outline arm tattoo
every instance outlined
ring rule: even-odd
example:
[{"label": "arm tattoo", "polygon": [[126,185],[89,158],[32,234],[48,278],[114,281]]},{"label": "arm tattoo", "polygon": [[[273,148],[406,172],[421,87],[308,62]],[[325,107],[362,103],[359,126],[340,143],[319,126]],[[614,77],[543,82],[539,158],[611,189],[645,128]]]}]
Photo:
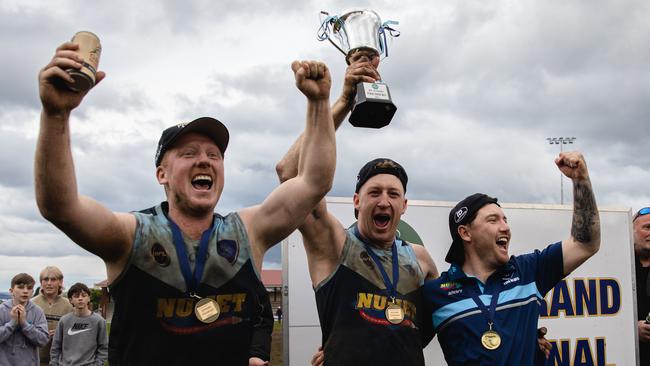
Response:
[{"label": "arm tattoo", "polygon": [[575,240],[583,244],[592,245],[593,241],[600,236],[600,227],[598,210],[592,188],[589,180],[574,181],[574,208],[571,234]]}]

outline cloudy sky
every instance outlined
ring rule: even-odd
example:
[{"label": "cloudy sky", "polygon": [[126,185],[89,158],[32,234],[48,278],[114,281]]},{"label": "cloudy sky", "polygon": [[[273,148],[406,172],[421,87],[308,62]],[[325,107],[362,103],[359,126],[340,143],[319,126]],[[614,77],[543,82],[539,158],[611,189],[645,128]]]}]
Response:
[{"label": "cloudy sky", "polygon": [[[100,67],[108,76],[72,114],[73,148],[80,191],[121,212],[149,207],[163,199],[163,189],[155,182],[153,153],[162,128],[208,114],[225,122],[232,135],[226,162],[226,187],[217,210],[223,213],[260,202],[276,185],[274,166],[303,128],[306,102],[294,85],[290,64],[293,59],[319,59],[328,63],[334,78],[332,101],[338,96],[345,67],[342,55],[329,44],[315,39],[321,9],[337,15],[353,7],[372,7],[386,20],[397,20],[401,35],[389,44],[390,55],[379,68],[399,109],[390,126],[380,130],[357,129],[346,123],[338,132],[338,164],[332,196],[351,196],[358,167],[370,159],[384,155],[403,163],[410,176],[408,198],[422,200],[457,201],[478,190],[495,195],[505,202],[556,203],[560,202],[560,177],[553,163],[560,146],[548,144],[546,137],[577,137],[574,145],[564,146],[584,151],[599,205],[637,208],[650,204],[650,155],[646,145],[650,131],[650,78],[646,77],[650,59],[650,3],[643,1],[456,1],[450,0],[348,1],[113,1],[101,2],[4,0],[0,1],[0,121],[0,289],[8,288],[11,276],[24,271],[36,276],[43,265],[58,265],[65,271],[67,284],[80,280],[90,284],[106,278],[101,261],[78,247],[39,216],[34,200],[33,159],[40,108],[37,86],[37,71],[48,62],[57,46],[80,30],[90,30],[100,37],[103,47]],[[279,249],[267,255],[266,267],[279,267]],[[565,181],[565,200],[571,203],[570,182]]]}]

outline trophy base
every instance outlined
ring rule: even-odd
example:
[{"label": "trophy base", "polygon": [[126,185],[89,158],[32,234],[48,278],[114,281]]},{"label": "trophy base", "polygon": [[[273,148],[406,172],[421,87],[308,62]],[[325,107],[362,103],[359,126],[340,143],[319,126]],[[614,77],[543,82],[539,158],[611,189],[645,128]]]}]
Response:
[{"label": "trophy base", "polygon": [[389,124],[397,109],[390,97],[390,93],[386,84],[380,83],[362,83],[357,84],[357,92],[356,101],[348,121],[355,127],[372,128],[381,128]]}]

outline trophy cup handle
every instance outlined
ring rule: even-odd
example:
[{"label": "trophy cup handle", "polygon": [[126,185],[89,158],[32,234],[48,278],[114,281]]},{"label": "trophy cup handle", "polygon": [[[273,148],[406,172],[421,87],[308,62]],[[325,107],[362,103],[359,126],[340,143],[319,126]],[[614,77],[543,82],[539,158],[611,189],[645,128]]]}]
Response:
[{"label": "trophy cup handle", "polygon": [[386,34],[387,32],[391,37],[395,38],[399,37],[401,33],[397,30],[389,26],[392,25],[397,25],[400,23],[397,21],[389,20],[385,21],[379,29],[380,45],[381,49],[380,51],[380,55],[383,55],[382,59],[388,57],[388,48]]},{"label": "trophy cup handle", "polygon": [[332,16],[327,12],[321,10],[321,15],[325,15],[325,18],[321,21],[321,25],[318,30],[317,33],[318,40],[321,41],[327,40],[344,55],[347,56],[347,52],[343,50],[343,47],[332,40],[332,37],[330,37],[330,33],[334,27],[342,27],[342,23],[338,16]]}]

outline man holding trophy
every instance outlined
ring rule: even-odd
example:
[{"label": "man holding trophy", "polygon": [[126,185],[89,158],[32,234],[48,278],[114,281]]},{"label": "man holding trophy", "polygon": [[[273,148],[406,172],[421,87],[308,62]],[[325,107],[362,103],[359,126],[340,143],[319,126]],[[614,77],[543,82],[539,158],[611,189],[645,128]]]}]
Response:
[{"label": "man holding trophy", "polygon": [[[310,275],[315,292],[323,338],[323,363],[334,365],[389,364],[424,365],[422,348],[430,339],[422,339],[422,334],[433,334],[419,328],[429,326],[422,305],[421,287],[425,279],[437,277],[438,273],[432,259],[423,246],[408,243],[397,236],[397,226],[407,207],[406,191],[408,179],[405,169],[392,159],[374,159],[363,166],[358,174],[354,198],[355,215],[358,221],[356,226],[347,229],[328,211],[324,198],[299,228],[307,254]],[[359,119],[349,118],[353,124],[360,127],[380,127],[388,123],[394,112],[377,117],[376,111],[383,111],[381,107],[369,113],[360,104],[359,94],[365,92],[366,85],[377,85],[379,57],[383,46],[379,47],[378,17],[373,11],[351,11],[340,17],[330,17],[323,24],[333,24],[336,33],[349,37],[342,44],[356,45],[346,53],[347,68],[342,94],[332,107],[333,121],[337,128],[349,112],[364,111]],[[281,182],[295,177],[303,152],[303,138],[301,135],[276,167]],[[354,43],[350,40],[362,38],[358,33],[377,35],[369,44]],[[356,22],[366,24],[367,19],[374,19],[369,31]],[[386,106],[385,99],[381,99],[380,106]]]},{"label": "man holding trophy", "polygon": [[[382,23],[378,14],[371,10],[351,10],[340,16],[330,16],[326,12],[322,12],[328,16],[322,23],[318,35],[319,40],[328,40],[340,51],[345,55],[346,62],[351,66],[354,56],[356,60],[363,56],[367,56],[376,70],[382,55],[387,56],[386,33],[397,38],[400,33],[389,27],[390,24],[394,24],[398,22],[390,21]],[[387,85],[379,80],[368,81],[362,80],[356,84],[355,99],[351,108],[350,123],[356,127],[380,128],[389,124],[397,108],[392,102],[390,92]],[[338,39],[338,43],[333,40],[332,36]]]}]

